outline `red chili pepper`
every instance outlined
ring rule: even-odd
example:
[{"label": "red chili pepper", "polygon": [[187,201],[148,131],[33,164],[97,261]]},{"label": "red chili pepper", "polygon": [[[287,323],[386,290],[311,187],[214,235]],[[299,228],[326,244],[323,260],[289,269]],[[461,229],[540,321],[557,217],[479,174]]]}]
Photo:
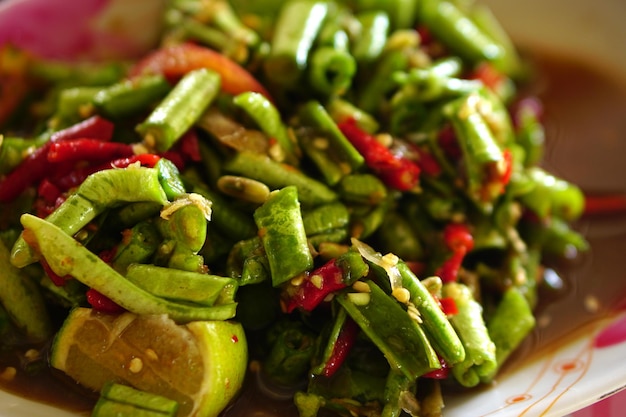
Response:
[{"label": "red chili pepper", "polygon": [[271,96],[263,86],[245,69],[234,61],[220,53],[202,46],[188,43],[162,47],[138,62],[131,70],[129,74],[130,78],[145,74],[162,74],[171,81],[175,81],[190,71],[201,68],[208,68],[220,74],[221,78],[221,90],[234,95],[249,91],[261,93],[271,101]]},{"label": "red chili pepper", "polygon": [[[503,171],[499,178],[496,180],[501,183],[505,187],[510,181],[512,173],[513,167],[512,154],[510,149],[503,149],[503,157],[505,166]],[[503,192],[504,188],[503,186]]]},{"label": "red chili pepper", "polygon": [[40,262],[42,268],[46,274],[50,279],[56,286],[63,286],[66,284],[66,280],[72,278],[68,275],[62,277],[55,273],[49,265],[45,260],[46,259],[41,259]]},{"label": "red chili pepper", "polygon": [[92,289],[88,289],[86,293],[87,301],[93,308],[95,310],[106,313],[112,314],[121,313],[126,310],[113,301],[96,290]]},{"label": "red chili pepper", "polygon": [[338,125],[342,132],[364,158],[366,165],[374,171],[381,179],[384,183],[393,188],[403,191],[411,190],[417,186],[419,180],[420,170],[419,166],[412,161],[404,157],[395,155],[384,145],[377,141],[375,137],[360,129],[354,119],[348,119]]},{"label": "red chili pepper", "polygon": [[91,117],[57,132],[53,133],[50,139],[51,142],[57,142],[74,139],[85,138],[99,139],[103,141],[109,141],[112,137],[114,129],[114,124],[110,121],[101,117],[101,116],[96,115]]},{"label": "red chili pepper", "polygon": [[305,279],[303,283],[297,287],[295,293],[291,294],[286,294],[286,311],[290,313],[297,308],[301,308],[307,311],[312,311],[330,294],[346,287],[346,285],[343,281],[343,272],[333,259],[310,273]]},{"label": "red chili pepper", "polygon": [[446,245],[452,252],[449,258],[445,260],[436,272],[436,275],[440,277],[443,282],[453,282],[457,280],[458,272],[465,256],[473,247],[474,243],[473,238],[467,226],[463,224],[451,223],[444,228],[444,241]]},{"label": "red chili pepper", "polygon": [[108,163],[109,167],[119,168],[123,168],[127,167],[132,164],[139,162],[143,166],[151,168],[155,166],[157,162],[161,159],[161,156],[154,154],[146,153],[148,154],[141,154],[115,160]]},{"label": "red chili pepper", "polygon": [[112,123],[98,116],[95,116],[84,121],[55,133],[49,141],[26,157],[23,161],[2,180],[0,182],[0,202],[7,202],[11,201],[17,197],[29,187],[34,185],[50,175],[51,172],[62,172],[57,165],[48,160],[48,153],[52,144],[81,137],[93,137],[105,140],[110,140],[112,133]]},{"label": "red chili pepper", "polygon": [[177,143],[176,142],[175,149],[178,151],[188,160],[196,162],[202,161],[199,142],[197,133],[192,129],[185,133]]},{"label": "red chili pepper", "polygon": [[70,161],[75,162],[83,160],[91,162],[96,161],[108,160],[126,157],[133,155],[133,148],[130,144],[115,142],[104,142],[98,139],[80,138],[51,144],[48,153],[48,161],[53,162],[61,162]]},{"label": "red chili pepper", "polygon": [[448,124],[442,129],[440,131],[437,139],[439,144],[445,153],[449,157],[455,161],[459,160],[462,156],[462,151],[457,139],[456,135],[452,126]]},{"label": "red chili pepper", "polygon": [[438,176],[442,172],[442,168],[434,156],[429,152],[422,149],[418,150],[419,158],[417,162],[422,172],[427,175],[434,177]]},{"label": "red chili pepper", "polygon": [[446,379],[449,375],[450,369],[448,365],[443,358],[439,358],[439,359],[441,366],[440,368],[427,373],[423,375],[424,378],[437,379]]},{"label": "red chili pepper", "polygon": [[468,76],[468,79],[477,80],[481,81],[486,87],[495,92],[497,92],[501,88],[503,83],[506,79],[506,76],[495,68],[494,66],[487,62],[483,62],[476,67]]},{"label": "red chili pepper", "polygon": [[439,298],[438,301],[440,305],[443,312],[448,316],[452,316],[458,314],[458,308],[453,298],[451,297],[442,297],[444,298]]},{"label": "red chili pepper", "polygon": [[348,317],[344,323],[341,329],[337,339],[333,347],[333,351],[330,357],[326,363],[322,372],[322,376],[331,377],[337,371],[344,362],[356,342],[359,331],[359,327],[355,321]]},{"label": "red chili pepper", "polygon": [[46,204],[53,204],[62,193],[60,189],[54,184],[47,179],[41,181],[38,187],[37,192],[38,197],[42,198]]}]

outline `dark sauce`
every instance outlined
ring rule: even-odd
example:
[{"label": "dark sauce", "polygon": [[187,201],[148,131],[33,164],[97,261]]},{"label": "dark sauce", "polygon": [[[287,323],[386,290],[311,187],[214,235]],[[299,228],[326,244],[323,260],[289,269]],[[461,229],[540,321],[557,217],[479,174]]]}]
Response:
[{"label": "dark sauce", "polygon": [[[620,79],[583,60],[542,53],[533,53],[533,60],[538,77],[532,92],[540,97],[544,104],[547,139],[544,165],[552,173],[579,185],[585,192],[626,194],[626,78]],[[543,294],[543,301],[537,308],[538,325],[535,331],[523,344],[504,370],[509,371],[551,346],[556,345],[580,328],[612,313],[626,304],[626,269],[623,265],[626,248],[626,211],[598,216],[585,216],[575,226],[585,234],[591,245],[590,251],[559,263],[546,270],[545,278],[554,283],[553,289]],[[43,372],[34,377],[19,372],[10,383],[0,378],[0,389],[89,416],[95,397],[61,376]],[[248,416],[263,417],[297,415],[288,394],[278,398],[271,398],[260,389],[254,374],[250,374],[239,400],[224,413],[225,417]],[[0,352],[0,373],[8,366],[19,368],[20,358],[13,352]]]}]

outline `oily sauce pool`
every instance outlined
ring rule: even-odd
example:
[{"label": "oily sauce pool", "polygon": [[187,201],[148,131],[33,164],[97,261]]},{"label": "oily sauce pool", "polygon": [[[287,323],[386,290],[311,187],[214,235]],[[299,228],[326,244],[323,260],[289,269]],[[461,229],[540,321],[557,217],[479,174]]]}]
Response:
[{"label": "oily sauce pool", "polygon": [[[533,58],[538,78],[531,91],[540,97],[544,104],[547,141],[544,166],[552,173],[578,185],[587,193],[598,195],[626,195],[626,116],[626,80],[611,77],[585,61],[561,57],[552,54],[534,53]],[[552,284],[550,289],[542,291],[543,300],[537,309],[538,326],[506,366],[505,372],[543,349],[563,339],[577,328],[607,315],[620,306],[626,305],[626,270],[623,266],[626,249],[626,209],[585,216],[576,225],[585,235],[592,246],[589,252],[552,266],[546,270],[545,279]],[[10,383],[0,377],[0,388],[33,399],[88,415],[96,398],[65,379],[46,371],[32,378],[20,372]],[[253,377],[249,379],[241,399],[224,414],[228,417],[243,416],[276,416],[297,415],[288,397],[271,399],[261,393]],[[19,366],[20,359],[10,352],[0,352],[0,375],[7,366]]]}]

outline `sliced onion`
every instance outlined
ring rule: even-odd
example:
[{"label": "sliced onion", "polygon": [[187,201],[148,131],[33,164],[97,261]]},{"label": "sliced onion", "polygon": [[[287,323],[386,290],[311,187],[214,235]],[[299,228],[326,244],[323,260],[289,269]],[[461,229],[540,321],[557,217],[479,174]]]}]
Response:
[{"label": "sliced onion", "polygon": [[377,252],[370,246],[355,238],[352,238],[351,241],[353,245],[366,260],[384,269],[387,273],[391,286],[392,290],[396,288],[402,288],[402,278],[397,266],[397,257],[395,262],[390,262],[388,258],[384,257],[381,253]]}]

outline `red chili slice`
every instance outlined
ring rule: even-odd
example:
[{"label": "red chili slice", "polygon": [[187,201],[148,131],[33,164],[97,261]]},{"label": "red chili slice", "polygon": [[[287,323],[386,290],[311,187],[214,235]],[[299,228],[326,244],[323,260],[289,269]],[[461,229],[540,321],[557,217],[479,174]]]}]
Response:
[{"label": "red chili slice", "polygon": [[184,43],[165,47],[154,52],[136,64],[129,73],[130,78],[144,74],[162,74],[171,81],[175,81],[190,71],[201,68],[211,69],[221,75],[221,90],[234,95],[250,91],[260,93],[271,100],[270,94],[247,70],[231,59],[220,53],[202,46],[189,43]]}]

